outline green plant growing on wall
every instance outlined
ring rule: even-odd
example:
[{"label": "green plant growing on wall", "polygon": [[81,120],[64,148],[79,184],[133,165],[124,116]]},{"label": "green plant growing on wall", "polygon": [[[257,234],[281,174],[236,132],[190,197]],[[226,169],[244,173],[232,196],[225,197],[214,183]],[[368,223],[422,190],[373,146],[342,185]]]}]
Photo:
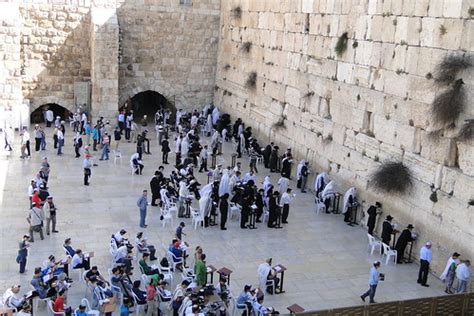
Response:
[{"label": "green plant growing on wall", "polygon": [[474,7],[470,7],[468,10],[468,13],[472,19],[473,15],[474,17]]},{"label": "green plant growing on wall", "polygon": [[432,104],[431,110],[431,114],[434,126],[439,129],[448,128],[453,128],[456,120],[464,109],[465,99],[465,94],[463,90],[463,85],[464,83],[462,79],[459,79],[449,86],[447,90],[438,95],[434,100]]},{"label": "green plant growing on wall", "polygon": [[474,119],[468,119],[470,120],[466,120],[466,121],[463,125],[457,136],[457,139],[461,141],[466,141],[474,139]]},{"label": "green plant growing on wall", "polygon": [[391,193],[398,193],[403,194],[408,192],[413,185],[413,180],[411,176],[411,172],[409,168],[405,166],[402,162],[388,161],[381,164],[370,176],[369,186],[375,190],[380,192]]},{"label": "green plant growing on wall", "polygon": [[255,72],[250,72],[245,82],[245,87],[252,90],[256,88],[257,77],[257,73]]},{"label": "green plant growing on wall", "polygon": [[441,36],[445,35],[447,33],[447,29],[444,25],[440,25],[439,29],[440,33]]},{"label": "green plant growing on wall", "polygon": [[231,10],[232,14],[233,17],[237,19],[240,19],[242,16],[242,10],[240,6],[237,6],[235,7]]},{"label": "green plant growing on wall", "polygon": [[249,41],[247,41],[243,43],[241,47],[241,50],[246,53],[249,53],[251,49],[252,45],[253,44]]},{"label": "green plant growing on wall", "polygon": [[226,65],[222,68],[225,70],[227,70],[231,68],[230,64],[224,64]]},{"label": "green plant growing on wall", "polygon": [[342,56],[345,51],[347,50],[348,38],[348,34],[349,33],[345,32],[338,38],[338,40],[335,47],[335,51],[338,57]]},{"label": "green plant growing on wall", "polygon": [[435,82],[440,85],[446,85],[450,84],[456,80],[456,77],[460,71],[461,71],[473,66],[472,65],[471,59],[463,55],[455,54],[450,55],[446,55],[438,65],[437,65],[434,76],[435,78]]}]

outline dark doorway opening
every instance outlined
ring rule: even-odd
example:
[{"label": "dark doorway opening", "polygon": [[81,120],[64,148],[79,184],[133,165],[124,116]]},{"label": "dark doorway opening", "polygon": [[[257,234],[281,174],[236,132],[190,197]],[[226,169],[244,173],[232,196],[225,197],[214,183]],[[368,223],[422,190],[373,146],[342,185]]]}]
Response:
[{"label": "dark doorway opening", "polygon": [[44,123],[45,121],[44,116],[44,112],[50,109],[54,112],[54,117],[60,116],[62,120],[67,120],[72,113],[69,110],[62,106],[54,103],[48,103],[50,104],[45,104],[39,107],[31,113],[30,118],[30,122],[34,124],[40,123]]},{"label": "dark doorway opening", "polygon": [[169,109],[173,114],[175,111],[174,105],[169,101],[162,95],[154,91],[148,90],[147,91],[141,92],[132,97],[126,104],[126,110],[133,110],[135,119],[142,119],[144,115],[147,115],[147,121],[153,121],[155,114],[158,110],[164,110]]}]

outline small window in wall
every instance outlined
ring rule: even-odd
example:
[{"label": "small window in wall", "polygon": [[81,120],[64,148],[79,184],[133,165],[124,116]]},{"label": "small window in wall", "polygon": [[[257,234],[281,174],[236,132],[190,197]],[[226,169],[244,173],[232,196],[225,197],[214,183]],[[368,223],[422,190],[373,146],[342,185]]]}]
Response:
[{"label": "small window in wall", "polygon": [[179,4],[181,5],[185,5],[190,6],[192,5],[192,0],[179,0]]}]

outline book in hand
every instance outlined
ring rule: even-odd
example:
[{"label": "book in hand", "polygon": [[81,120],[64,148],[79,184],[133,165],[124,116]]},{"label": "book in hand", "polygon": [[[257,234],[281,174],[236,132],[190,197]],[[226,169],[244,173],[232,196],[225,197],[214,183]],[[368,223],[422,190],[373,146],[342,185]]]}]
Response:
[{"label": "book in hand", "polygon": [[379,279],[382,281],[386,280],[385,279],[385,274],[381,273],[380,272]]}]

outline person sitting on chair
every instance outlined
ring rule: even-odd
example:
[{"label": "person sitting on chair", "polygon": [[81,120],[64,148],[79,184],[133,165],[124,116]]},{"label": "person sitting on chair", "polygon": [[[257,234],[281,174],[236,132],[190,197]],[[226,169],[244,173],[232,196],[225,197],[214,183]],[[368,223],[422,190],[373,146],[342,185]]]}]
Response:
[{"label": "person sitting on chair", "polygon": [[267,281],[272,280],[275,284],[275,288],[277,288],[280,280],[277,276],[276,278],[276,272],[271,266],[272,262],[272,258],[269,258],[263,263],[258,267],[258,272],[260,289],[263,290],[261,291],[266,290],[266,292],[270,294],[274,294],[273,291],[273,284]]},{"label": "person sitting on chair", "polygon": [[[174,262],[178,262],[184,259],[183,252],[180,247],[180,243],[179,241],[175,241],[171,246],[170,244],[169,250],[174,256],[173,258]],[[176,266],[177,269],[182,271],[183,269],[182,265],[181,263]]]},{"label": "person sitting on chair", "polygon": [[149,257],[150,256],[148,253],[144,253],[142,258],[139,262],[139,264],[141,268],[143,271],[143,273],[151,278],[155,278],[158,282],[158,279],[163,278],[162,274],[161,276],[159,270],[160,269],[154,269],[150,266],[148,265]]},{"label": "person sitting on chair", "polygon": [[98,270],[97,266],[92,266],[90,270],[86,273],[85,278],[86,280],[90,282],[94,279],[97,283],[97,285],[102,286],[100,287],[105,287],[106,285],[110,285],[108,281],[107,282],[103,276],[102,276]]},{"label": "person sitting on chair", "polygon": [[132,291],[135,297],[136,301],[138,305],[142,305],[146,304],[146,291],[141,290],[140,288],[141,282],[140,280],[137,280],[133,282],[133,286]]},{"label": "person sitting on chair", "polygon": [[81,249],[77,249],[72,259],[71,264],[74,270],[75,269],[80,269],[89,270],[90,268],[90,258],[85,256]]},{"label": "person sitting on chair", "polygon": [[152,245],[148,245],[147,242],[147,238],[143,236],[143,232],[140,232],[136,234],[135,245],[137,248],[138,252],[143,253],[149,253],[150,257],[150,260],[155,261],[153,260],[157,260],[157,257],[155,256],[156,250],[154,246]]},{"label": "person sitting on chair", "polygon": [[131,156],[130,161],[131,165],[133,166],[135,170],[135,174],[142,174],[142,171],[144,167],[143,161],[139,158],[139,153],[135,153]]}]

